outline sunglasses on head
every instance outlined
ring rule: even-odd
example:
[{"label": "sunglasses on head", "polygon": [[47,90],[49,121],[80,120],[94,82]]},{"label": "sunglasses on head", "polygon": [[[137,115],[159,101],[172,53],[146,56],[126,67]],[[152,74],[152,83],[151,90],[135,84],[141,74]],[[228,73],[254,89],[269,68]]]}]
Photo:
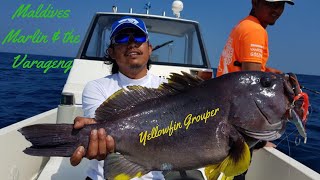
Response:
[{"label": "sunglasses on head", "polygon": [[112,44],[127,44],[130,40],[131,37],[133,41],[137,43],[143,43],[147,41],[148,41],[148,36],[146,34],[139,32],[135,32],[133,33],[120,33],[116,35],[112,38]]}]

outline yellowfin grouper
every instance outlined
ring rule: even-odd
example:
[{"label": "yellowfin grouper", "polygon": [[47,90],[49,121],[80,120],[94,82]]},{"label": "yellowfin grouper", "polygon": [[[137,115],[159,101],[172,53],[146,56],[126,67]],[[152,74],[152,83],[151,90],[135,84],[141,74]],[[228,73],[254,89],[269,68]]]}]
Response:
[{"label": "yellowfin grouper", "polygon": [[[208,179],[216,179],[222,171],[228,177],[236,176],[247,170],[250,163],[250,154],[249,147],[261,140],[271,141],[279,138],[284,131],[291,113],[302,109],[294,104],[294,97],[298,94],[292,90],[296,85],[297,81],[293,82],[287,76],[270,73],[258,72],[238,72],[224,75],[220,77],[204,81],[185,73],[182,75],[174,74],[170,77],[169,82],[162,85],[157,89],[152,89],[139,86],[132,86],[118,91],[105,101],[96,111],[96,120],[100,123],[86,126],[79,130],[73,129],[73,125],[67,124],[41,124],[25,127],[19,130],[33,145],[23,151],[27,154],[37,156],[57,156],[70,157],[77,147],[81,145],[87,149],[90,131],[94,128],[104,128],[114,138],[116,145],[116,153],[109,154],[105,161],[105,177],[109,179],[121,179],[125,177],[129,178],[142,175],[154,170],[168,171],[173,170],[186,170],[204,167]],[[295,123],[301,131],[305,132],[302,123]],[[301,121],[299,117],[294,121]]]}]

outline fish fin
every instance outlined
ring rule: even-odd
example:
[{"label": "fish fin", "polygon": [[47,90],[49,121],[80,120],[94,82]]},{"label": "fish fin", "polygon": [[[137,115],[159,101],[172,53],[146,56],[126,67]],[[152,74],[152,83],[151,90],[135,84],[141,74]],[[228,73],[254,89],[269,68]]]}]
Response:
[{"label": "fish fin", "polygon": [[164,96],[165,96],[170,93],[169,92],[167,93],[163,90],[153,88],[149,88],[140,86],[129,86],[127,87],[119,90],[112,95],[98,107],[95,113],[95,119],[98,121],[105,120],[105,117],[112,119],[120,114],[129,110],[139,104],[145,103],[146,101],[150,100]]},{"label": "fish fin", "polygon": [[79,140],[77,136],[76,137],[77,131],[73,131],[73,125],[67,124],[38,124],[24,127],[18,130],[22,135],[24,135],[27,140],[31,142],[32,146],[25,149],[24,153],[35,156],[58,156],[67,157],[71,156],[79,144]]},{"label": "fish fin", "polygon": [[105,117],[112,119],[120,114],[129,110],[139,104],[141,104],[154,99],[166,96],[174,95],[184,91],[199,84],[203,81],[199,78],[184,72],[182,72],[182,75],[174,73],[172,73],[169,79],[169,83],[164,83],[158,88],[150,88],[139,86],[129,86],[125,88],[119,90],[113,94],[105,101],[98,107],[95,113],[95,117],[97,121],[105,120]]},{"label": "fish fin", "polygon": [[233,180],[234,179],[233,175],[232,177],[228,177],[223,174],[223,175],[220,180]]},{"label": "fish fin", "polygon": [[205,169],[205,173],[207,177],[207,179],[217,179],[222,171],[222,173],[227,177],[224,178],[233,178],[233,177],[241,174],[246,171],[249,167],[250,163],[250,159],[251,159],[249,147],[244,141],[240,140],[237,140],[231,148],[229,155],[223,160],[220,164],[207,166]]},{"label": "fish fin", "polygon": [[207,179],[210,180],[217,180],[221,172],[221,170],[219,168],[219,164],[215,165],[210,165],[206,167],[205,167],[204,171]]},{"label": "fish fin", "polygon": [[227,158],[221,163],[223,171],[222,171],[226,176],[230,177],[239,175],[246,171],[249,167],[251,160],[250,150],[248,145],[243,140],[239,140],[230,148],[233,149]]},{"label": "fish fin", "polygon": [[117,153],[113,153],[108,155],[105,161],[104,171],[105,173],[105,178],[109,179],[122,180],[130,179],[136,177],[140,177],[150,171],[145,170],[142,166],[141,166],[137,164],[126,159],[123,155]]},{"label": "fish fin", "polygon": [[194,76],[185,72],[181,71],[182,75],[180,74],[175,73],[171,73],[171,74],[168,80],[170,81],[168,83],[164,83],[159,87],[166,89],[166,91],[172,92],[175,93],[182,92],[192,87],[194,87],[202,83],[205,80],[203,80],[197,76]]}]

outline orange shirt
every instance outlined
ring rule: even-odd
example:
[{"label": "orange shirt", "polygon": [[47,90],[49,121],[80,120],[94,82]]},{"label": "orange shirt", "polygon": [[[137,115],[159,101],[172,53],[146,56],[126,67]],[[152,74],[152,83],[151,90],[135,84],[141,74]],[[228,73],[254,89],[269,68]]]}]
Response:
[{"label": "orange shirt", "polygon": [[268,36],[267,32],[260,24],[257,18],[249,16],[239,22],[237,26],[233,29],[228,39],[223,51],[221,55],[220,61],[217,70],[217,76],[219,76],[231,72],[240,71],[241,67],[233,65],[237,60],[239,63],[246,62],[261,63],[261,71],[266,71],[266,65],[269,54],[268,45]]}]

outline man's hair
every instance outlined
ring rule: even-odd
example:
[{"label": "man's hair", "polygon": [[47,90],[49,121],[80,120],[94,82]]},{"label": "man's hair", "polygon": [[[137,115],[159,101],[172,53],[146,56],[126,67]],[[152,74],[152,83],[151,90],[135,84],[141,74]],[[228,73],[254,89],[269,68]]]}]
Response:
[{"label": "man's hair", "polygon": [[[112,59],[108,52],[108,49],[111,48],[112,48],[113,50],[114,46],[113,44],[110,44],[106,50],[105,53],[104,59],[104,63],[108,65],[112,65],[111,73],[114,74],[119,72],[119,68],[118,64],[117,64],[115,59]],[[149,71],[151,61],[149,57],[147,64],[147,68]]]}]

